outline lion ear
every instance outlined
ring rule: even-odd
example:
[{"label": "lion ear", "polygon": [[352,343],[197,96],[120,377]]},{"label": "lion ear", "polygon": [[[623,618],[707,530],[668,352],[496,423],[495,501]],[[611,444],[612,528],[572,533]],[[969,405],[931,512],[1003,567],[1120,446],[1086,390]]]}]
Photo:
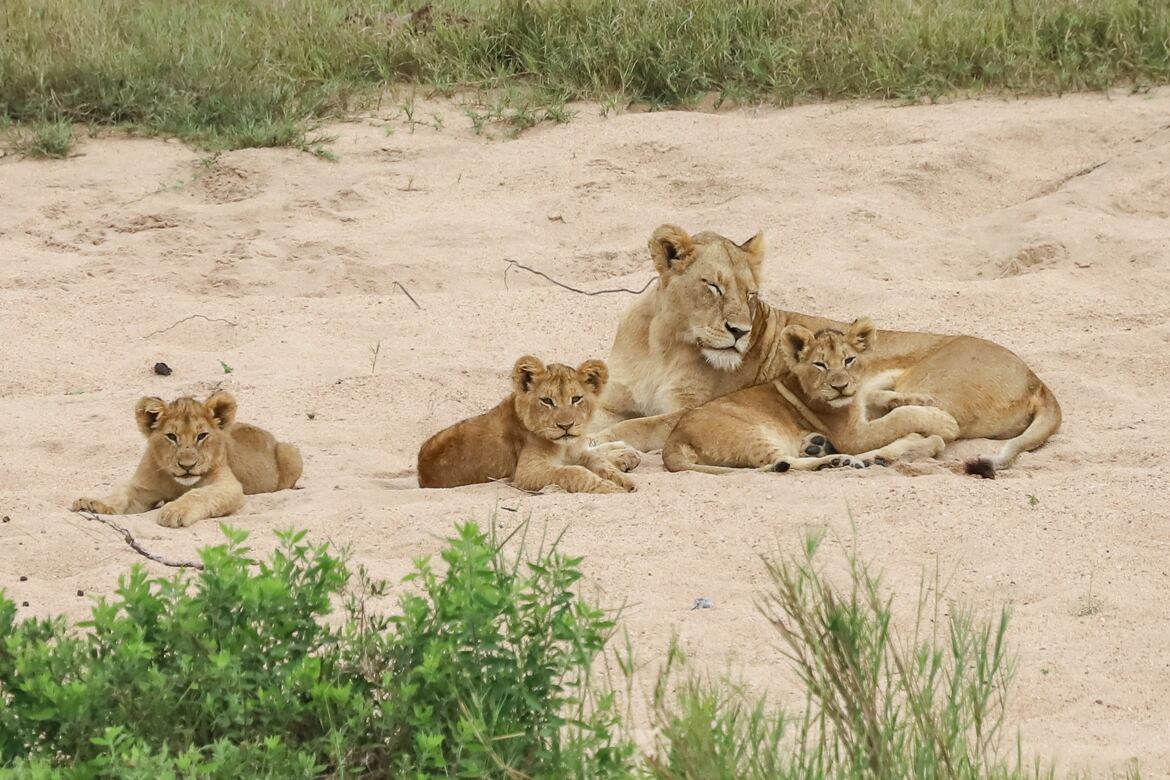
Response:
[{"label": "lion ear", "polygon": [[512,374],[513,386],[516,393],[527,393],[537,377],[545,372],[545,366],[543,362],[535,357],[527,355],[518,359],[514,366]]},{"label": "lion ear", "polygon": [[135,404],[135,416],[139,430],[146,436],[150,435],[157,426],[167,407],[166,402],[156,397],[143,397]]},{"label": "lion ear", "polygon": [[226,429],[234,423],[237,410],[237,402],[229,392],[220,390],[208,397],[204,403],[204,407],[215,419],[220,429]]},{"label": "lion ear", "polygon": [[847,339],[858,352],[864,352],[874,347],[877,337],[875,324],[867,317],[863,317],[854,321],[848,330]]},{"label": "lion ear", "polygon": [[649,249],[656,269],[661,276],[665,276],[669,273],[683,273],[694,258],[694,244],[690,236],[680,227],[669,224],[664,224],[655,230],[648,243]]},{"label": "lion ear", "polygon": [[605,363],[599,359],[592,359],[584,362],[576,369],[578,379],[596,394],[600,394],[608,380],[608,369]]},{"label": "lion ear", "polygon": [[753,275],[756,279],[757,283],[759,282],[759,273],[763,262],[765,245],[763,232],[759,231],[752,237],[738,246],[739,249],[743,251],[748,255],[748,259]]},{"label": "lion ear", "polygon": [[799,363],[802,357],[814,338],[812,332],[800,324],[793,324],[784,328],[781,333],[782,350],[787,361],[791,364]]}]

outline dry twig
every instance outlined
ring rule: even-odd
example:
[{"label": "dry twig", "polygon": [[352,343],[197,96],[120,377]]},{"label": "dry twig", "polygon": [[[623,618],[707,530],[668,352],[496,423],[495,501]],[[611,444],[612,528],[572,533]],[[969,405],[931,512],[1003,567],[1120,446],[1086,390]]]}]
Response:
[{"label": "dry twig", "polygon": [[176,568],[191,568],[201,570],[205,567],[200,562],[180,561],[174,561],[152,553],[142,547],[128,530],[109,519],[92,512],[83,510],[77,513],[84,518],[104,524],[120,533],[128,546],[143,557],[166,566]]},{"label": "dry twig", "polygon": [[181,324],[192,319],[199,318],[209,322],[222,322],[234,327],[239,323],[221,318],[212,318],[197,313],[179,320],[164,328],[146,334],[143,338],[148,338],[162,333],[168,331]]},{"label": "dry twig", "polygon": [[504,271],[504,284],[507,289],[507,277],[508,271],[515,267],[537,275],[562,288],[578,294],[589,296],[617,293],[639,294],[645,291],[655,281],[656,277],[652,277],[641,289],[636,290],[625,288],[616,288],[593,291],[587,291],[572,287],[553,278],[543,272],[520,263],[511,259],[505,258],[505,262],[508,264]]},{"label": "dry twig", "polygon": [[414,298],[408,290],[399,282],[395,280],[391,283],[398,287],[410,300],[416,307],[421,310],[421,306]]}]

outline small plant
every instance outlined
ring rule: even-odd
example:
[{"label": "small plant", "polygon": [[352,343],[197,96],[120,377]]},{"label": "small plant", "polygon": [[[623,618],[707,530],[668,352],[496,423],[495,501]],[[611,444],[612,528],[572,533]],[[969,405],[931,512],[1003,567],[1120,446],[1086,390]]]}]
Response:
[{"label": "small plant", "polygon": [[221,365],[224,374],[230,374],[234,372],[234,368],[225,362],[224,360],[220,359],[219,361]]},{"label": "small plant", "polygon": [[1040,503],[1038,498],[1035,495],[1029,494],[1027,495],[1029,506],[1034,507]]},{"label": "small plant", "polygon": [[14,146],[15,151],[27,157],[59,159],[67,157],[73,146],[74,136],[72,124],[65,120],[36,123],[17,136]]},{"label": "small plant", "polygon": [[371,367],[371,376],[376,372],[376,366],[380,351],[380,340],[377,343],[368,347],[370,355]]},{"label": "small plant", "polygon": [[[666,676],[661,678],[653,701],[661,736],[650,770],[658,778],[901,778],[1019,778],[1047,776],[1038,765],[1029,769],[1018,756],[1010,763],[1001,752],[1005,698],[1014,667],[1005,645],[1008,616],[1005,610],[994,623],[980,624],[965,612],[950,606],[948,617],[942,616],[937,581],[920,597],[918,620],[907,638],[895,634],[890,598],[882,594],[879,578],[851,554],[845,587],[837,587],[813,561],[821,540],[814,536],[807,538],[802,556],[782,556],[766,563],[772,584],[760,607],[781,636],[786,653],[806,691],[807,705],[794,716],[769,707],[736,687],[693,676],[683,682],[673,701],[666,699]],[[666,669],[679,664],[682,655],[672,648]]]}]

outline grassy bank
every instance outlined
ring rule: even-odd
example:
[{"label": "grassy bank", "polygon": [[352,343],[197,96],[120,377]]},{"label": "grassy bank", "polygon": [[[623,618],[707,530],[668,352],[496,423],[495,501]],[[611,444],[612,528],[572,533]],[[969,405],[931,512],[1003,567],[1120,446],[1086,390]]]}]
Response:
[{"label": "grassy bank", "polygon": [[444,91],[519,88],[527,105],[554,109],[575,98],[684,107],[710,96],[779,103],[841,97],[918,97],[985,89],[1038,93],[1102,88],[1122,82],[1139,86],[1170,81],[1170,4],[1148,0],[766,0],[667,2],[663,0],[445,0],[429,5],[371,0],[207,0],[183,4],[167,0],[33,0],[0,4],[0,117],[23,123],[70,121],[130,126],[222,147],[304,144],[308,122],[349,112],[393,84],[418,83]]},{"label": "grassy bank", "polygon": [[919,600],[919,624],[894,629],[891,598],[863,563],[846,555],[845,573],[830,579],[816,561],[818,538],[807,539],[803,551],[766,562],[770,583],[759,603],[790,663],[806,704],[787,713],[719,678],[696,675],[672,646],[648,695],[655,744],[637,746],[628,703],[640,694],[634,648],[613,649],[619,616],[580,597],[581,561],[552,544],[523,545],[525,526],[504,545],[467,523],[441,549],[441,566],[422,559],[398,591],[397,610],[380,611],[392,587],[351,571],[339,553],[289,532],[265,562],[253,561],[243,533],[224,529],[229,542],[201,550],[201,572],[153,579],[139,566],[122,579],[113,599],[97,601],[90,620],[73,628],[60,619],[19,619],[14,602],[0,594],[0,776],[18,778],[290,778],[347,777],[624,778],[764,780],[783,778],[1039,778],[1053,775],[1027,763],[1003,720],[1013,663],[1006,649],[1007,615],[986,624],[951,604],[943,616],[937,586]]}]

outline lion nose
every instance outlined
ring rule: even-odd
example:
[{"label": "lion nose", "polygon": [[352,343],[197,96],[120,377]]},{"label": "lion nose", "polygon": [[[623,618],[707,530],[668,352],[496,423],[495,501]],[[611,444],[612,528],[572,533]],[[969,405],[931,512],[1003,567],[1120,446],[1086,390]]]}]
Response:
[{"label": "lion nose", "polygon": [[557,427],[558,427],[567,433],[573,427],[573,423],[557,423]]},{"label": "lion nose", "polygon": [[196,465],[197,461],[193,461],[185,462],[183,460],[179,460],[178,465],[182,468],[189,471],[191,469]]},{"label": "lion nose", "polygon": [[848,381],[840,384],[831,383],[831,387],[838,392],[843,392],[849,385]]},{"label": "lion nose", "polygon": [[732,334],[733,338],[737,341],[745,335],[749,333],[751,329],[750,327],[746,328],[738,327],[728,322],[725,322],[725,326],[728,332]]}]

